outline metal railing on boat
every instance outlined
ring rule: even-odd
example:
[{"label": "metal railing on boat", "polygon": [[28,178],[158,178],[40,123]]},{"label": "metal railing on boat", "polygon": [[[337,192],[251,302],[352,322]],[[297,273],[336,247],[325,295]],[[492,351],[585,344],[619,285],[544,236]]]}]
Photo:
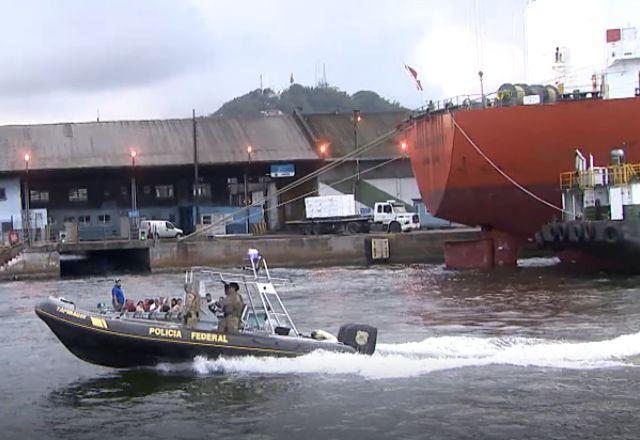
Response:
[{"label": "metal railing on boat", "polygon": [[582,171],[576,171],[564,172],[560,174],[560,187],[562,190],[566,189],[577,188],[581,189],[592,188],[599,186],[616,185],[625,185],[635,180],[640,181],[640,162],[633,164],[614,165],[605,167],[595,167]]}]

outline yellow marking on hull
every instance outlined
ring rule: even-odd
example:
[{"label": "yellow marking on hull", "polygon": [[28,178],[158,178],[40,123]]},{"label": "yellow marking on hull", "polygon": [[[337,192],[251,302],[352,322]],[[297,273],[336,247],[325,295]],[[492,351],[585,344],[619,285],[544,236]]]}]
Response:
[{"label": "yellow marking on hull", "polygon": [[104,318],[100,318],[92,316],[90,317],[92,325],[95,327],[106,329],[108,328],[106,320]]}]

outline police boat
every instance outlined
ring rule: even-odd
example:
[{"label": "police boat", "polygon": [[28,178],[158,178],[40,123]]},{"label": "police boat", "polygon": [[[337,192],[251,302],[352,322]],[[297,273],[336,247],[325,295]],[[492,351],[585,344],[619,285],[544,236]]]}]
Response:
[{"label": "police boat", "polygon": [[[253,253],[248,259],[250,265],[238,274],[216,272],[203,268],[189,270],[185,275],[185,292],[195,288],[201,300],[197,322],[188,324],[183,313],[143,312],[122,312],[101,308],[95,311],[82,310],[73,302],[64,298],[50,297],[36,306],[35,311],[68,350],[82,360],[107,367],[124,368],[156,365],[160,363],[192,361],[197,355],[209,358],[244,356],[266,356],[293,357],[319,350],[348,353],[374,354],[377,336],[377,328],[360,324],[346,324],[340,327],[337,337],[323,330],[304,333],[299,331],[275,288],[290,280],[271,277],[266,259]],[[208,283],[215,283],[219,286],[221,281],[227,284],[238,283],[245,303],[237,331],[218,331],[218,318],[209,308],[204,300]]]}]

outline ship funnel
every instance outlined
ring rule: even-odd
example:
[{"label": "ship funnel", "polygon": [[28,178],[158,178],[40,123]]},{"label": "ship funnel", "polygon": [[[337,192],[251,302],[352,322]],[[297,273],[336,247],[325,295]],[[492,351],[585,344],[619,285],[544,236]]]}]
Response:
[{"label": "ship funnel", "polygon": [[625,153],[623,149],[614,149],[610,151],[612,165],[617,166],[623,165],[625,162]]}]

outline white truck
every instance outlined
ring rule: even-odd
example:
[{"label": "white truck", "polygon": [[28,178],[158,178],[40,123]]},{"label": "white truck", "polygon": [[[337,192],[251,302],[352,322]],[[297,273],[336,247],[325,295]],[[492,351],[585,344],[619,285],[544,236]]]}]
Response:
[{"label": "white truck", "polygon": [[147,237],[152,238],[179,238],[183,236],[183,230],[177,227],[172,223],[168,221],[162,220],[142,220],[140,223],[140,229],[146,231]]},{"label": "white truck", "polygon": [[406,210],[404,204],[393,200],[374,203],[373,215],[357,215],[355,199],[352,194],[338,195],[309,197],[305,198],[305,219],[287,222],[289,228],[307,235],[329,233],[366,233],[371,231],[402,232],[419,229],[420,225],[418,214]]}]

